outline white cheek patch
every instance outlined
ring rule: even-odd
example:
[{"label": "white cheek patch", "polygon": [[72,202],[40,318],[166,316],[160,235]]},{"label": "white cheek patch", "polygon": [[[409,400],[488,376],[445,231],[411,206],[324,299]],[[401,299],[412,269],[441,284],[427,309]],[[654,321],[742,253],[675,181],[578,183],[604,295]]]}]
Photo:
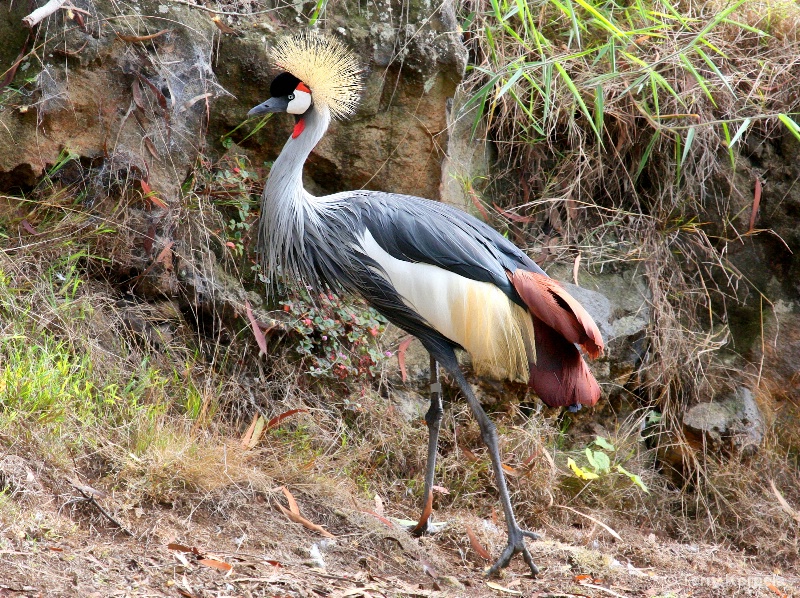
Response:
[{"label": "white cheek patch", "polygon": [[295,90],[294,92],[294,99],[290,101],[286,111],[291,114],[300,115],[305,113],[311,105],[312,101],[311,94],[305,91]]}]

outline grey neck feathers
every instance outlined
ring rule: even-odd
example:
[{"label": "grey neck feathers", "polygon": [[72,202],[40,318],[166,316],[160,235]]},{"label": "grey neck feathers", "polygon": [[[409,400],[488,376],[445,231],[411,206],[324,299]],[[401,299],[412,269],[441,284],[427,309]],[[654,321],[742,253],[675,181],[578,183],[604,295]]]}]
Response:
[{"label": "grey neck feathers", "polygon": [[[307,227],[315,225],[318,221],[318,200],[304,189],[302,179],[303,166],[310,153],[324,135],[330,123],[330,113],[326,106],[313,106],[303,116],[304,128],[298,137],[289,139],[272,167],[262,198],[262,211],[259,235],[259,245],[266,274],[272,284],[280,278],[296,282],[312,273],[306,271],[311,260],[305,259],[304,239]],[[270,292],[274,291],[276,285],[270,284]]]}]

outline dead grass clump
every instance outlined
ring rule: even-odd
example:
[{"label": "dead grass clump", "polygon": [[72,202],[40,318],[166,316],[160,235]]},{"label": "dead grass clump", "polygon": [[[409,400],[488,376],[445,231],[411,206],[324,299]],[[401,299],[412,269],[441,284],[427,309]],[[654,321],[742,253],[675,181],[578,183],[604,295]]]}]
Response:
[{"label": "dead grass clump", "polygon": [[[475,65],[466,85],[472,95],[466,106],[487,119],[489,135],[497,145],[501,170],[492,197],[508,218],[501,218],[518,242],[526,243],[544,259],[580,263],[593,270],[643,262],[652,294],[652,324],[648,332],[649,349],[638,371],[638,397],[661,413],[659,443],[676,447],[685,458],[680,470],[690,480],[695,474],[723,485],[688,486],[683,500],[700,502],[691,512],[705,521],[695,532],[715,534],[733,530],[734,518],[720,526],[716,511],[732,480],[711,473],[716,466],[693,450],[682,435],[682,415],[687,405],[707,400],[757,373],[739,360],[734,367],[720,359],[720,351],[731,344],[725,310],[754,288],[727,258],[729,247],[748,233],[753,190],[740,188],[736,175],[749,168],[739,155],[749,134],[766,141],[800,133],[795,115],[800,109],[800,83],[794,75],[800,59],[796,51],[798,11],[793,2],[673,3],[662,0],[650,5],[621,6],[589,1],[566,6],[547,0],[522,4],[475,1],[466,4],[470,24],[469,37]],[[601,502],[615,499],[612,491]]]}]

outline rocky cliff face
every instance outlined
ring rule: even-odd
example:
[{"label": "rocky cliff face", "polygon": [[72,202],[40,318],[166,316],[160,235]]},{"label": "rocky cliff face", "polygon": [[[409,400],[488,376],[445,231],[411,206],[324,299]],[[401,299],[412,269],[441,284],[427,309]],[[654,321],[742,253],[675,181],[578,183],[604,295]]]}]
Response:
[{"label": "rocky cliff face", "polygon": [[[29,34],[22,24],[28,6],[18,2],[0,15],[0,57],[12,66],[0,100],[0,191],[30,191],[46,171],[59,164],[58,181],[82,186],[84,208],[90,211],[114,210],[106,199],[119,200],[122,189],[139,188],[138,199],[125,207],[127,235],[113,255],[114,270],[121,277],[142,276],[138,291],[148,296],[175,295],[190,278],[194,289],[218,286],[192,276],[179,280],[179,272],[195,272],[190,217],[178,216],[181,188],[200,157],[216,159],[228,150],[248,154],[257,168],[278,154],[290,131],[291,119],[281,115],[253,135],[253,123],[244,123],[248,109],[267,98],[270,79],[276,75],[267,58],[272,41],[305,25],[301,6],[251,15],[221,16],[183,4],[145,0],[125,14],[110,0],[78,0],[73,11],[59,10]],[[365,92],[357,114],[347,122],[337,123],[313,154],[306,168],[308,188],[320,194],[355,188],[369,188],[438,198],[442,174],[441,164],[448,144],[447,107],[463,75],[467,57],[458,35],[453,6],[447,3],[434,12],[425,2],[382,1],[365,6],[348,2],[328,10],[325,28],[360,53],[365,72]],[[151,267],[160,250],[173,241],[176,257],[190,263],[190,269]],[[207,254],[206,266],[217,261]],[[244,2],[236,10],[248,10]]]}]

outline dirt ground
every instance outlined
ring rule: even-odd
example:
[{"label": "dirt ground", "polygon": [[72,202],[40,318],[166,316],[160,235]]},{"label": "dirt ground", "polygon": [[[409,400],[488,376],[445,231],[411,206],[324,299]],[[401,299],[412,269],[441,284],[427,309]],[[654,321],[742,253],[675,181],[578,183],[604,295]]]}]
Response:
[{"label": "dirt ground", "polygon": [[92,496],[92,489],[63,481],[37,480],[38,474],[18,460],[26,470],[26,491],[4,495],[6,513],[15,513],[0,528],[0,597],[108,597],[112,596],[185,597],[328,596],[341,597],[438,596],[625,597],[698,598],[799,596],[800,578],[796,572],[759,569],[744,555],[717,545],[682,545],[631,529],[617,529],[620,540],[589,519],[584,529],[539,528],[545,539],[528,544],[542,572],[536,579],[527,574],[519,556],[501,578],[487,580],[482,573],[484,564],[465,533],[468,526],[490,554],[498,555],[505,539],[502,525],[451,510],[434,514],[449,525],[440,533],[416,540],[389,519],[355,505],[334,504],[322,497],[305,495],[302,488],[292,489],[301,513],[336,536],[330,539],[289,520],[276,506],[288,504],[280,487],[267,494],[234,487],[214,496],[190,497],[182,504],[129,508],[103,493]]}]

